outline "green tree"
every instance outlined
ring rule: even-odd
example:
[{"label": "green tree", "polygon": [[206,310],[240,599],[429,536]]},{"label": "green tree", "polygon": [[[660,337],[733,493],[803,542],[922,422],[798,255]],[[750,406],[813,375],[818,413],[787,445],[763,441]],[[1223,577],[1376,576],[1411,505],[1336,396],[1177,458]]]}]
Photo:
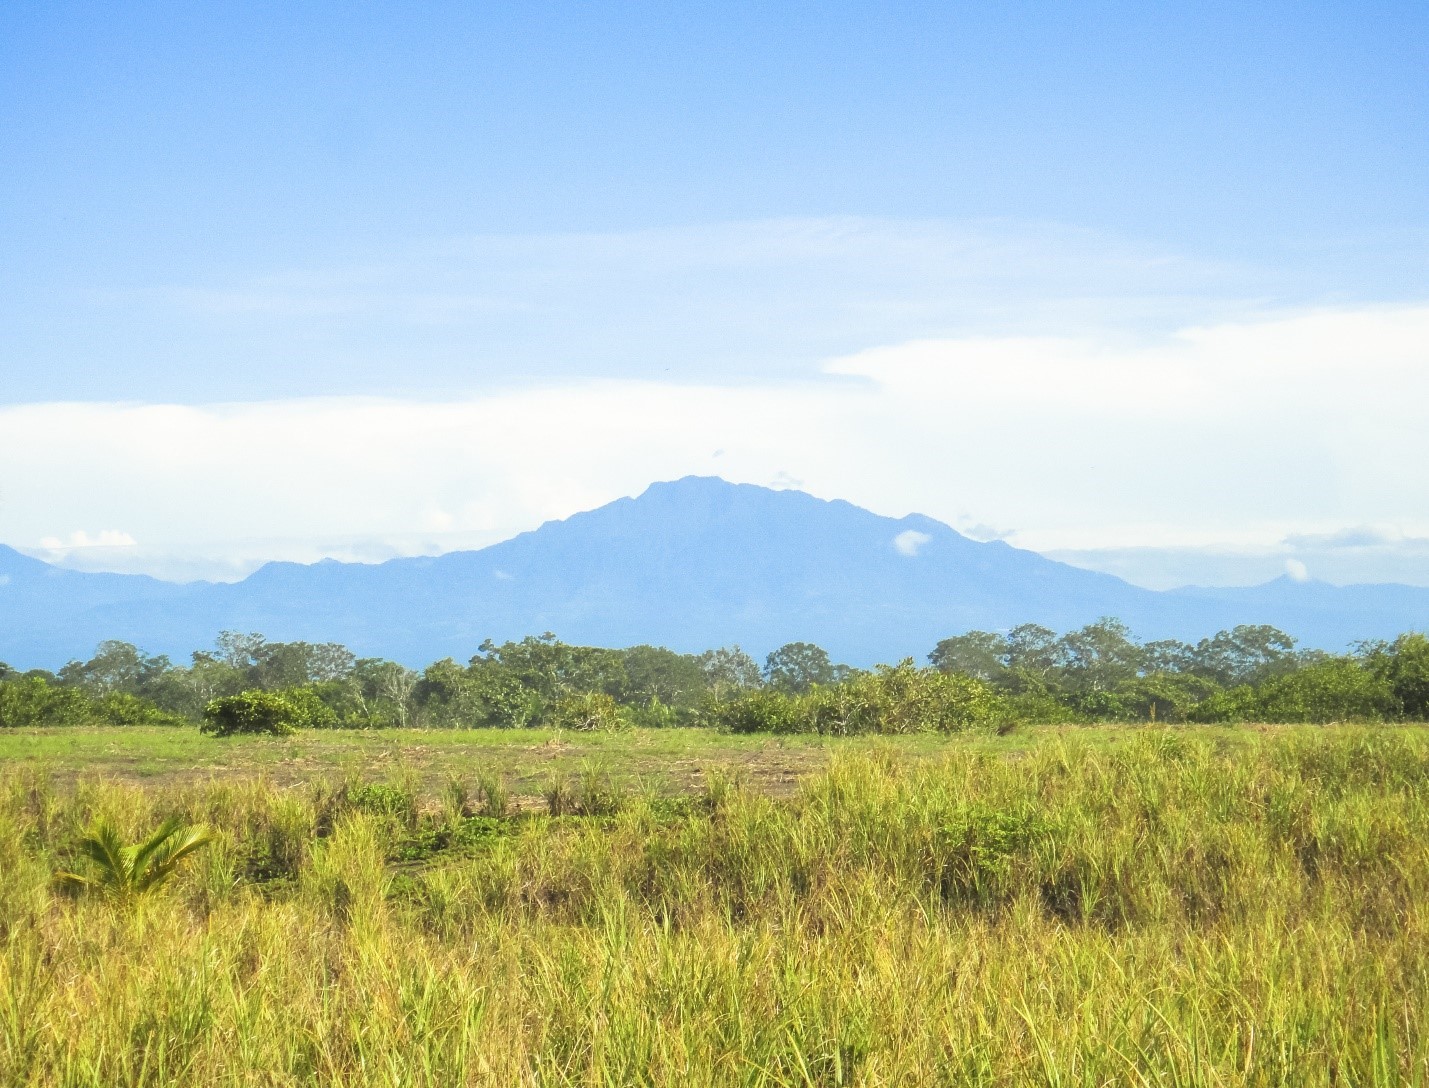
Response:
[{"label": "green tree", "polygon": [[117,692],[136,696],[145,694],[156,680],[172,668],[170,660],[164,655],[148,656],[130,643],[117,640],[100,642],[93,657],[84,663],[72,661],[61,670],[59,676],[62,682],[79,686],[95,695],[101,696]]},{"label": "green tree", "polygon": [[1256,682],[1291,671],[1299,664],[1294,648],[1297,640],[1270,625],[1239,625],[1229,631],[1223,630],[1208,639],[1202,639],[1195,648],[1191,670],[1226,687]]},{"label": "green tree", "polygon": [[1117,619],[1105,617],[1098,621],[1064,635],[1055,645],[1067,688],[1074,693],[1098,693],[1107,692],[1138,675],[1144,660],[1140,646],[1132,639],[1129,629]]},{"label": "green tree", "polygon": [[1421,721],[1429,720],[1429,640],[1423,633],[1413,632],[1401,635],[1391,643],[1374,643],[1364,648],[1368,666],[1389,688],[1398,704],[1400,714],[1410,719]]},{"label": "green tree", "polygon": [[756,660],[737,645],[708,650],[699,655],[698,660],[707,690],[718,699],[734,693],[758,688],[762,683],[762,675]]},{"label": "green tree", "polygon": [[1054,631],[1034,623],[1027,623],[1013,627],[1006,636],[1006,653],[1005,662],[1009,670],[1045,685],[1050,685],[1059,666],[1058,639]]},{"label": "green tree", "polygon": [[497,666],[510,671],[522,684],[538,693],[549,703],[567,694],[600,691],[615,696],[625,689],[628,681],[621,651],[595,647],[576,646],[562,642],[548,632],[540,636],[496,645],[490,640],[485,641],[471,662],[474,668]]},{"label": "green tree", "polygon": [[294,687],[342,680],[350,675],[356,663],[356,656],[345,647],[336,643],[324,643],[316,644],[299,641],[284,643],[265,643],[258,654],[257,659],[248,671],[250,685],[270,689]]},{"label": "green tree", "polygon": [[1173,639],[1165,639],[1148,642],[1142,647],[1144,666],[1147,673],[1156,673],[1177,674],[1194,672],[1196,663],[1196,648],[1190,644]]},{"label": "green tree", "polygon": [[944,673],[957,673],[986,681],[994,681],[1007,672],[1008,642],[1003,636],[987,631],[975,630],[941,640],[927,657],[933,667]]},{"label": "green tree", "polygon": [[779,690],[797,694],[805,692],[816,685],[833,683],[836,677],[835,669],[826,651],[814,644],[805,642],[792,642],[784,645],[767,656],[764,672],[766,683]]},{"label": "green tree", "polygon": [[706,674],[699,657],[678,653],[662,647],[639,645],[621,651],[626,682],[619,695],[620,701],[633,706],[648,706],[654,700],[667,707],[691,709],[699,704],[707,689]]},{"label": "green tree", "polygon": [[517,728],[532,725],[541,716],[545,703],[539,694],[524,687],[514,674],[494,662],[462,667],[449,658],[427,667],[413,689],[413,699],[425,723],[439,727],[470,728]]}]

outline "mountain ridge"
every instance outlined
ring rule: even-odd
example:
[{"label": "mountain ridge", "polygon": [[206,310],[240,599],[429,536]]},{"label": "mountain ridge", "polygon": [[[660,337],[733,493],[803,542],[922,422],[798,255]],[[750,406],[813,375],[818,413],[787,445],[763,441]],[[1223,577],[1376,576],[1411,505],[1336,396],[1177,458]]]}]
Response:
[{"label": "mountain ridge", "polygon": [[816,641],[840,660],[859,665],[925,655],[940,638],[972,628],[999,629],[1034,621],[1061,631],[1113,614],[1143,637],[1198,638],[1239,622],[1276,624],[1310,645],[1337,650],[1355,638],[1386,637],[1429,622],[1429,589],[1404,586],[1339,586],[1279,579],[1253,587],[1149,590],[997,541],[978,542],[923,514],[886,518],[846,502],[706,477],[684,477],[541,526],[481,549],[368,563],[268,563],[237,583],[169,583],[142,576],[64,571],[5,547],[0,560],[0,661],[50,667],[90,652],[102,638],[119,638],[178,657],[211,643],[220,629],[256,630],[273,639],[345,642],[358,652],[419,665],[450,655],[464,660],[487,636],[498,640],[551,631],[570,641],[607,645],[655,643],[690,652],[737,642],[758,654],[790,641]]}]

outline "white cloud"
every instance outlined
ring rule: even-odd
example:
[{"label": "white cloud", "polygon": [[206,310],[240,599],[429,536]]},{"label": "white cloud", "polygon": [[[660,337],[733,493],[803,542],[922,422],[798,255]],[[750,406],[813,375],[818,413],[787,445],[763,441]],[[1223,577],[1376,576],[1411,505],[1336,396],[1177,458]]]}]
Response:
[{"label": "white cloud", "polygon": [[133,536],[123,531],[105,529],[92,536],[84,530],[75,530],[67,539],[51,536],[42,538],[39,545],[43,550],[60,552],[75,549],[108,548],[131,548],[137,546],[137,542]]},{"label": "white cloud", "polygon": [[[1147,547],[1271,548],[1293,535],[1332,534],[1366,524],[1408,537],[1428,536],[1429,461],[1422,457],[1422,405],[1429,402],[1429,306],[1319,312],[1187,330],[1151,343],[1118,337],[985,337],[912,342],[833,360],[821,379],[773,384],[692,386],[643,380],[551,383],[449,402],[363,398],[309,399],[226,405],[36,404],[0,409],[0,539],[18,546],[53,535],[55,524],[124,524],[127,563],[164,571],[232,574],[262,558],[366,558],[476,546],[642,489],[651,481],[700,472],[752,483],[800,481],[805,489],[897,516],[917,510],[947,521],[1019,526],[1009,542],[1042,550]],[[64,548],[84,551],[72,534]]]},{"label": "white cloud", "polygon": [[1285,560],[1284,567],[1286,573],[1291,580],[1298,582],[1307,582],[1311,575],[1306,564],[1302,561],[1293,558]]},{"label": "white cloud", "polygon": [[908,557],[916,557],[922,548],[933,539],[929,534],[910,529],[897,534],[893,539],[893,546],[899,554]]}]

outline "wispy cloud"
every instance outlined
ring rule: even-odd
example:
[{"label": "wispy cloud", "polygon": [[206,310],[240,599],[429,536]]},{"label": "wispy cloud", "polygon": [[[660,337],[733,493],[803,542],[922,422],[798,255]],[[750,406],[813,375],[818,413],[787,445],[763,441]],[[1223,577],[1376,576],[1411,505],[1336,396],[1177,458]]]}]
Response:
[{"label": "wispy cloud", "polygon": [[824,359],[892,343],[977,335],[1090,335],[1114,325],[1122,338],[1160,335],[1187,324],[1243,318],[1274,302],[1318,300],[1314,285],[1287,282],[1281,272],[1173,252],[1144,242],[1048,223],[826,217],[761,220],[613,233],[499,235],[441,239],[347,257],[316,255],[302,266],[232,271],[179,281],[96,289],[75,301],[74,319],[25,348],[35,365],[0,396],[35,402],[76,386],[76,377],[97,396],[196,403],[334,393],[414,397],[469,396],[528,380],[785,381],[816,376]]}]

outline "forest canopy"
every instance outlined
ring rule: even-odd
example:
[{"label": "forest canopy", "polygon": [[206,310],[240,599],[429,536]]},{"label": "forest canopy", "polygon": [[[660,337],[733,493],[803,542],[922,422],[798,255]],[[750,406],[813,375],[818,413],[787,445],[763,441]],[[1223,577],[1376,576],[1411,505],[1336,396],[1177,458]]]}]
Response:
[{"label": "forest canopy", "polygon": [[232,717],[240,703],[219,704],[251,692],[281,697],[243,706],[292,707],[292,725],[307,728],[524,728],[610,729],[630,727],[701,726],[747,731],[834,733],[940,731],[1028,722],[1307,722],[1417,720],[1429,719],[1429,638],[1420,633],[1358,644],[1346,655],[1299,649],[1294,638],[1268,625],[1244,625],[1189,643],[1172,640],[1140,641],[1118,620],[1108,618],[1062,634],[1032,623],[1003,632],[972,631],[942,639],[920,667],[910,660],[865,671],[837,663],[817,644],[794,641],[769,653],[762,664],[736,645],[689,655],[649,644],[617,649],[568,644],[550,633],[497,644],[488,640],[465,663],[447,658],[418,671],[388,659],[362,658],[338,643],[278,642],[254,633],[223,632],[211,649],[195,651],[186,665],[146,653],[125,641],[105,641],[87,661],[72,661],[57,672],[15,670],[0,662],[0,727],[210,723],[221,704]]}]

